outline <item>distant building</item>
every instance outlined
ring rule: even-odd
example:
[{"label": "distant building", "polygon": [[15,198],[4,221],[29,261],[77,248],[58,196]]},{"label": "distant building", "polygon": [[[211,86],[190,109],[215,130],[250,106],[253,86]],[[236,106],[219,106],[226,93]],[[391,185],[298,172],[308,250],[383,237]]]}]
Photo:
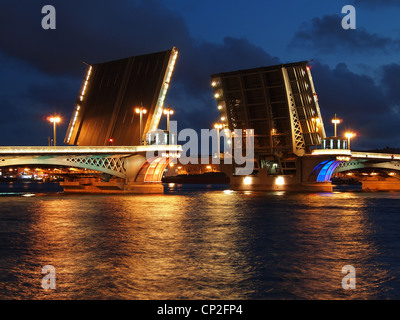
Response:
[{"label": "distant building", "polygon": [[[178,159],[176,163],[170,163],[165,172],[165,176],[188,175],[195,175],[214,172],[221,172],[221,164],[213,164],[212,157],[200,157],[191,159],[191,163],[183,164]],[[188,158],[186,158],[185,163],[187,162]]]}]

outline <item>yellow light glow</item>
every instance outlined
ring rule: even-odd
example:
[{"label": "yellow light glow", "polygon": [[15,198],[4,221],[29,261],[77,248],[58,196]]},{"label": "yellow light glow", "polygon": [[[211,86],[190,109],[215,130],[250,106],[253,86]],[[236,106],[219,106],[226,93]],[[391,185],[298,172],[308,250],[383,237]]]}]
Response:
[{"label": "yellow light glow", "polygon": [[223,125],[219,123],[216,123],[214,126],[215,129],[222,129],[223,127]]},{"label": "yellow light glow", "polygon": [[218,110],[222,110],[223,106],[222,108],[222,105],[219,105],[218,108]]},{"label": "yellow light glow", "polygon": [[313,119],[312,117],[312,122],[315,122],[318,126],[320,122],[320,119],[315,117]]},{"label": "yellow light glow", "polygon": [[218,84],[217,83],[216,81],[212,81],[211,85],[214,87]]},{"label": "yellow light glow", "polygon": [[351,132],[347,132],[346,134],[345,132],[345,137],[349,139],[350,139],[356,136],[355,135],[355,134]]},{"label": "yellow light glow", "polygon": [[249,185],[252,184],[252,178],[250,177],[245,177],[243,181],[243,182],[245,185]]},{"label": "yellow light glow", "polygon": [[332,123],[335,124],[340,124],[341,121],[338,119],[332,119]]},{"label": "yellow light glow", "polygon": [[221,117],[221,121],[225,121],[227,119],[225,117]]},{"label": "yellow light glow", "polygon": [[55,117],[49,117],[48,120],[52,123],[57,123],[61,122],[61,118],[57,116],[53,116]]},{"label": "yellow light glow", "polygon": [[143,108],[136,108],[135,111],[137,114],[141,114],[139,113],[146,114],[147,113],[147,109]]},{"label": "yellow light glow", "polygon": [[215,93],[214,97],[217,99],[221,96],[220,95],[219,93]]},{"label": "yellow light glow", "polygon": [[284,177],[280,176],[276,178],[275,183],[277,185],[281,186],[285,184],[285,180]]},{"label": "yellow light glow", "polygon": [[174,114],[174,111],[171,109],[164,109],[163,113],[166,115],[170,114],[170,115]]}]

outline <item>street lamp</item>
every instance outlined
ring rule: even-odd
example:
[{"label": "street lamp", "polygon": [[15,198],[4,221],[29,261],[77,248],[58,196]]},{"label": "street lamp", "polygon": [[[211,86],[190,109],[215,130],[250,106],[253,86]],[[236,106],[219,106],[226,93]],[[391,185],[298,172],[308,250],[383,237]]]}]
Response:
[{"label": "street lamp", "polygon": [[166,115],[167,115],[167,130],[169,133],[169,127],[170,115],[173,115],[174,114],[174,110],[170,109],[169,105],[168,107],[164,109],[163,113]]},{"label": "street lamp", "polygon": [[223,127],[223,125],[219,123],[216,123],[214,126],[215,129],[217,129],[217,154],[219,158],[220,155],[220,135],[219,133],[220,131]]},{"label": "street lamp", "polygon": [[174,114],[174,110],[170,109],[169,104],[168,107],[164,109],[163,113],[167,116],[167,129],[168,135],[167,143],[169,146],[170,136],[170,115]]},{"label": "street lamp", "polygon": [[341,120],[337,119],[337,118],[335,113],[335,117],[336,118],[332,119],[332,123],[334,124],[334,137],[337,137],[337,125],[341,123]]},{"label": "street lamp", "polygon": [[350,142],[351,138],[355,137],[356,136],[355,134],[351,132],[347,132],[346,134],[345,132],[345,136],[348,140],[348,148],[350,151]]},{"label": "street lamp", "polygon": [[143,123],[142,125],[143,118],[143,114],[145,114],[147,113],[147,109],[146,109],[142,106],[135,109],[135,112],[140,115],[140,145],[144,144],[143,143]]},{"label": "street lamp", "polygon": [[61,118],[58,116],[53,116],[48,118],[49,122],[53,123],[53,132],[54,138],[53,137],[54,142],[53,145],[56,146],[56,124],[61,122]]}]

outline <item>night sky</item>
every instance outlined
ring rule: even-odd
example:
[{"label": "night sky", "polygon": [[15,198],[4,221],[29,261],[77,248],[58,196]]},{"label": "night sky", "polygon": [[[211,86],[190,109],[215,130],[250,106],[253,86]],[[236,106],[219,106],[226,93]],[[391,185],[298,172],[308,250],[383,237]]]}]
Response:
[{"label": "night sky", "polygon": [[[220,118],[210,81],[210,74],[305,60],[309,60],[327,135],[333,135],[333,125],[329,122],[336,112],[343,121],[337,132],[342,135],[348,128],[358,135],[352,142],[353,149],[371,149],[400,146],[400,0],[338,0],[334,1],[266,0],[197,0],[119,0],[115,1],[97,0],[70,1],[60,0],[0,0],[0,109],[0,145],[48,145],[48,136],[52,136],[52,126],[45,119],[54,112],[63,116],[63,122],[57,132],[59,145],[63,139],[87,68],[84,62],[92,64],[143,54],[167,50],[175,46],[179,48],[180,53],[166,102],[177,112],[172,119],[178,120],[178,129],[193,128],[197,130],[209,128]],[[344,30],[341,25],[343,6],[351,4],[356,8],[356,30]],[[44,16],[41,12],[43,5],[53,5],[56,10],[56,30],[44,30],[41,25]],[[160,128],[167,127],[163,118]]]}]

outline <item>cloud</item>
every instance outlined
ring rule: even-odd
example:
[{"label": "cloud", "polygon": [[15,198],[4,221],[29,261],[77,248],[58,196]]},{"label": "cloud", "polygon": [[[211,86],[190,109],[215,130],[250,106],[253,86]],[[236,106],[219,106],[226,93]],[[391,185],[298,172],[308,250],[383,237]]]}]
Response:
[{"label": "cloud", "polygon": [[[2,104],[2,108],[17,110],[19,114],[30,114],[32,121],[26,123],[26,128],[43,126],[42,114],[57,112],[63,113],[67,126],[86,67],[82,62],[97,63],[137,55],[166,50],[176,45],[180,52],[167,101],[176,111],[174,118],[181,122],[180,127],[209,128],[219,117],[210,85],[210,77],[212,73],[279,63],[279,59],[273,57],[261,48],[242,38],[226,37],[222,43],[200,42],[191,38],[183,18],[169,9],[160,1],[155,0],[135,1],[121,0],[117,4],[104,0],[68,1],[54,0],[50,3],[56,8],[56,30],[42,30],[41,25],[41,9],[48,2],[22,0],[15,2],[0,0],[2,7],[0,23],[0,53],[5,65],[12,61],[12,67],[3,70],[0,82],[4,86],[11,76],[17,80],[8,85]],[[0,137],[0,144],[13,144],[28,138],[15,134],[11,137]]]},{"label": "cloud", "polygon": [[336,114],[344,121],[339,125],[339,130],[342,134],[347,130],[351,130],[356,132],[358,136],[356,141],[353,147],[362,149],[375,148],[389,145],[395,147],[400,146],[400,133],[398,130],[398,124],[400,120],[399,110],[393,107],[400,101],[400,92],[395,88],[398,88],[400,75],[400,65],[394,64],[382,67],[380,71],[382,75],[381,82],[369,76],[357,74],[350,71],[345,64],[342,63],[333,68],[315,61],[312,66],[312,73],[326,130],[328,135],[333,133],[333,128],[329,120]]},{"label": "cloud", "polygon": [[396,110],[400,112],[400,90],[399,92],[400,84],[400,65],[395,63],[391,63],[393,64],[382,66],[382,78],[381,82],[386,93],[391,102],[391,106]]},{"label": "cloud", "polygon": [[190,39],[184,20],[153,0],[137,1],[120,0],[117,5],[111,1],[101,0],[69,1],[53,0],[52,4],[56,10],[56,30],[42,30],[41,21],[44,16],[41,12],[42,7],[48,2],[22,0],[17,2],[4,1],[0,22],[1,51],[6,54],[29,62],[36,66],[42,71],[51,74],[75,74],[85,68],[80,62],[94,63],[147,53],[153,51],[161,51],[172,46],[175,42],[186,42]]},{"label": "cloud", "polygon": [[367,32],[364,28],[358,27],[354,30],[344,30],[341,25],[342,17],[335,15],[326,15],[320,18],[318,17],[313,18],[310,22],[306,22],[301,26],[300,30],[296,32],[291,42],[290,47],[305,48],[326,54],[343,53],[343,49],[347,53],[358,53],[363,54],[367,53],[384,54],[388,54],[394,49],[399,49],[399,41],[394,39]]},{"label": "cloud", "polygon": [[[202,128],[210,128],[219,117],[210,83],[211,74],[263,66],[281,64],[280,59],[271,55],[262,48],[250,42],[245,38],[225,37],[221,43],[193,40],[182,17],[166,8],[161,1],[152,0],[140,1],[121,0],[117,5],[106,0],[66,1],[55,0],[51,2],[57,10],[57,29],[45,31],[41,28],[41,7],[48,2],[22,0],[15,2],[0,0],[2,7],[0,23],[0,63],[3,67],[0,71],[0,106],[2,110],[0,145],[47,145],[47,137],[53,133],[44,118],[50,113],[59,112],[64,115],[65,121],[58,131],[59,141],[65,133],[86,67],[81,61],[95,63],[163,50],[176,46],[181,50],[166,102],[176,111],[172,120],[178,120],[178,129],[193,128],[198,131]],[[385,65],[379,70],[380,80],[367,75],[354,73],[343,63],[332,68],[317,61],[313,65],[312,71],[327,131],[331,131],[330,119],[336,112],[344,121],[339,130],[354,129],[359,135],[354,145],[360,147],[399,146],[398,124],[400,64]],[[324,16],[302,26],[292,41],[294,45],[327,52],[343,49],[353,52],[380,53],[394,45],[392,39],[371,34],[362,29],[343,31],[339,16]],[[163,118],[161,127],[165,127],[165,118]]]}]

